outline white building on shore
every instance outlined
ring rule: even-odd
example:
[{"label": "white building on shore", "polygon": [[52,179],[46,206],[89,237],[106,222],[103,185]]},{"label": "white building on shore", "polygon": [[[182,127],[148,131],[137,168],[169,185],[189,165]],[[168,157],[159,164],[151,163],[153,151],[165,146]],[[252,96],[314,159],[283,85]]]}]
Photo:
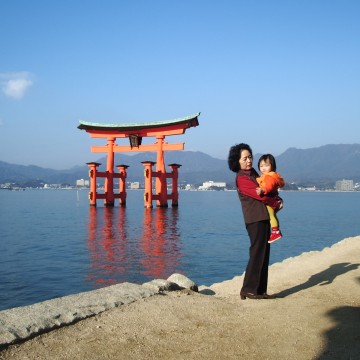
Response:
[{"label": "white building on shore", "polygon": [[79,187],[89,187],[89,180],[79,179],[80,180],[76,180],[76,186]]},{"label": "white building on shore", "polygon": [[226,182],[222,182],[206,181],[208,182],[204,182],[203,185],[199,186],[198,190],[208,190],[215,187],[218,188],[222,188],[222,189],[226,188]]},{"label": "white building on shore", "polygon": [[138,182],[131,182],[130,185],[130,189],[140,189],[140,183]]},{"label": "white building on shore", "polygon": [[336,190],[339,191],[354,191],[354,184],[353,180],[344,180],[346,179],[342,180],[336,181]]}]

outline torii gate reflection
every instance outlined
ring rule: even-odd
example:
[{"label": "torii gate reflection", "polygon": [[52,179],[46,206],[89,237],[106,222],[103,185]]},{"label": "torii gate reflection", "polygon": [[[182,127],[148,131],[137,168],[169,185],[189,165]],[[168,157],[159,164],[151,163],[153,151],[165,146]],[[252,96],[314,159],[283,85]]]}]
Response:
[{"label": "torii gate reflection", "polygon": [[178,227],[178,208],[160,208],[155,212],[150,209],[144,208],[144,222],[138,222],[138,228],[132,227],[127,216],[127,210],[122,207],[107,207],[101,208],[89,207],[88,234],[87,241],[91,259],[91,264],[87,279],[92,282],[94,287],[103,287],[126,281],[141,283],[157,278],[165,279],[175,272],[179,271],[180,261],[183,255],[181,249],[180,233]]}]

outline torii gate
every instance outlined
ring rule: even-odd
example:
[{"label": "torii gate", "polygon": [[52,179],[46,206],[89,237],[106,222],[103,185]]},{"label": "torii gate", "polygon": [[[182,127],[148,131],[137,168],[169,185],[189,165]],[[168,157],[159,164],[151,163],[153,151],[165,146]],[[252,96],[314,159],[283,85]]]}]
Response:
[{"label": "torii gate", "polygon": [[[152,200],[157,200],[157,207],[167,207],[167,199],[172,200],[172,206],[178,206],[178,193],[177,189],[178,169],[181,165],[177,164],[172,164],[168,165],[172,168],[172,173],[166,173],[164,158],[164,151],[169,151],[184,150],[184,143],[168,144],[165,140],[165,136],[184,134],[187,128],[199,126],[198,117],[199,113],[190,116],[173,120],[138,124],[134,123],[126,124],[103,124],[80,121],[79,129],[84,130],[89,133],[91,138],[103,138],[108,140],[106,146],[91,146],[91,152],[102,152],[107,153],[107,159],[106,172],[100,172],[96,170],[100,164],[95,162],[87,163],[90,168],[89,172],[90,180],[90,191],[89,195],[90,205],[96,206],[96,199],[104,199],[105,206],[114,206],[114,200],[118,197],[120,205],[126,205],[126,197],[125,182],[127,165],[117,165],[119,173],[114,173],[114,152],[142,152],[157,151],[156,172],[152,172],[152,167],[156,163],[149,161],[143,162],[144,168],[145,184],[144,205],[148,208],[152,208]],[[96,191],[96,181],[97,177],[105,177],[104,194],[98,194]],[[126,146],[117,145],[115,142],[117,138],[125,138],[129,138],[130,145]],[[155,137],[157,141],[153,144],[142,144],[142,137]],[[119,193],[115,195],[113,182],[114,178],[119,178]],[[167,178],[172,178],[172,193],[167,195]],[[152,178],[156,177],[156,194],[152,195]]]}]

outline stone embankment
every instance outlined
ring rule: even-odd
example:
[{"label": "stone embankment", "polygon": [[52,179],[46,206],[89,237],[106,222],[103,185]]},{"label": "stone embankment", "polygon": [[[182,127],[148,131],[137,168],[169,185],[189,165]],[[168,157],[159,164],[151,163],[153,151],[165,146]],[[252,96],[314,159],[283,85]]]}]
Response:
[{"label": "stone embankment", "polygon": [[0,312],[0,349],[8,345],[26,340],[41,334],[98,314],[110,309],[165,292],[183,289],[188,289],[194,291],[198,290],[197,285],[192,281],[186,277],[180,274],[173,274],[166,280],[160,279],[156,279],[141,285],[129,283],[123,283],[95,290],[53,299],[27,306],[5,310]]}]

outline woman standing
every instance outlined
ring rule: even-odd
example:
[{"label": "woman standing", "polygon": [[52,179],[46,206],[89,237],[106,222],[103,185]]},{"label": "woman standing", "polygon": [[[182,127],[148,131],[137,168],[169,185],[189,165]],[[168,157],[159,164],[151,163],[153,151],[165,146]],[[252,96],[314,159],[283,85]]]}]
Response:
[{"label": "woman standing", "polygon": [[276,201],[278,209],[282,207],[281,200],[266,196],[257,195],[256,189],[259,187],[256,179],[259,175],[252,166],[253,162],[253,158],[252,151],[249,145],[242,143],[230,148],[228,159],[228,163],[230,170],[237,173],[236,180],[236,184],[246,227],[250,239],[249,260],[246,269],[243,285],[240,294],[241,299],[272,299],[276,296],[267,294],[268,270],[270,251],[270,245],[268,241],[271,233],[269,215],[265,205],[273,206]]}]

